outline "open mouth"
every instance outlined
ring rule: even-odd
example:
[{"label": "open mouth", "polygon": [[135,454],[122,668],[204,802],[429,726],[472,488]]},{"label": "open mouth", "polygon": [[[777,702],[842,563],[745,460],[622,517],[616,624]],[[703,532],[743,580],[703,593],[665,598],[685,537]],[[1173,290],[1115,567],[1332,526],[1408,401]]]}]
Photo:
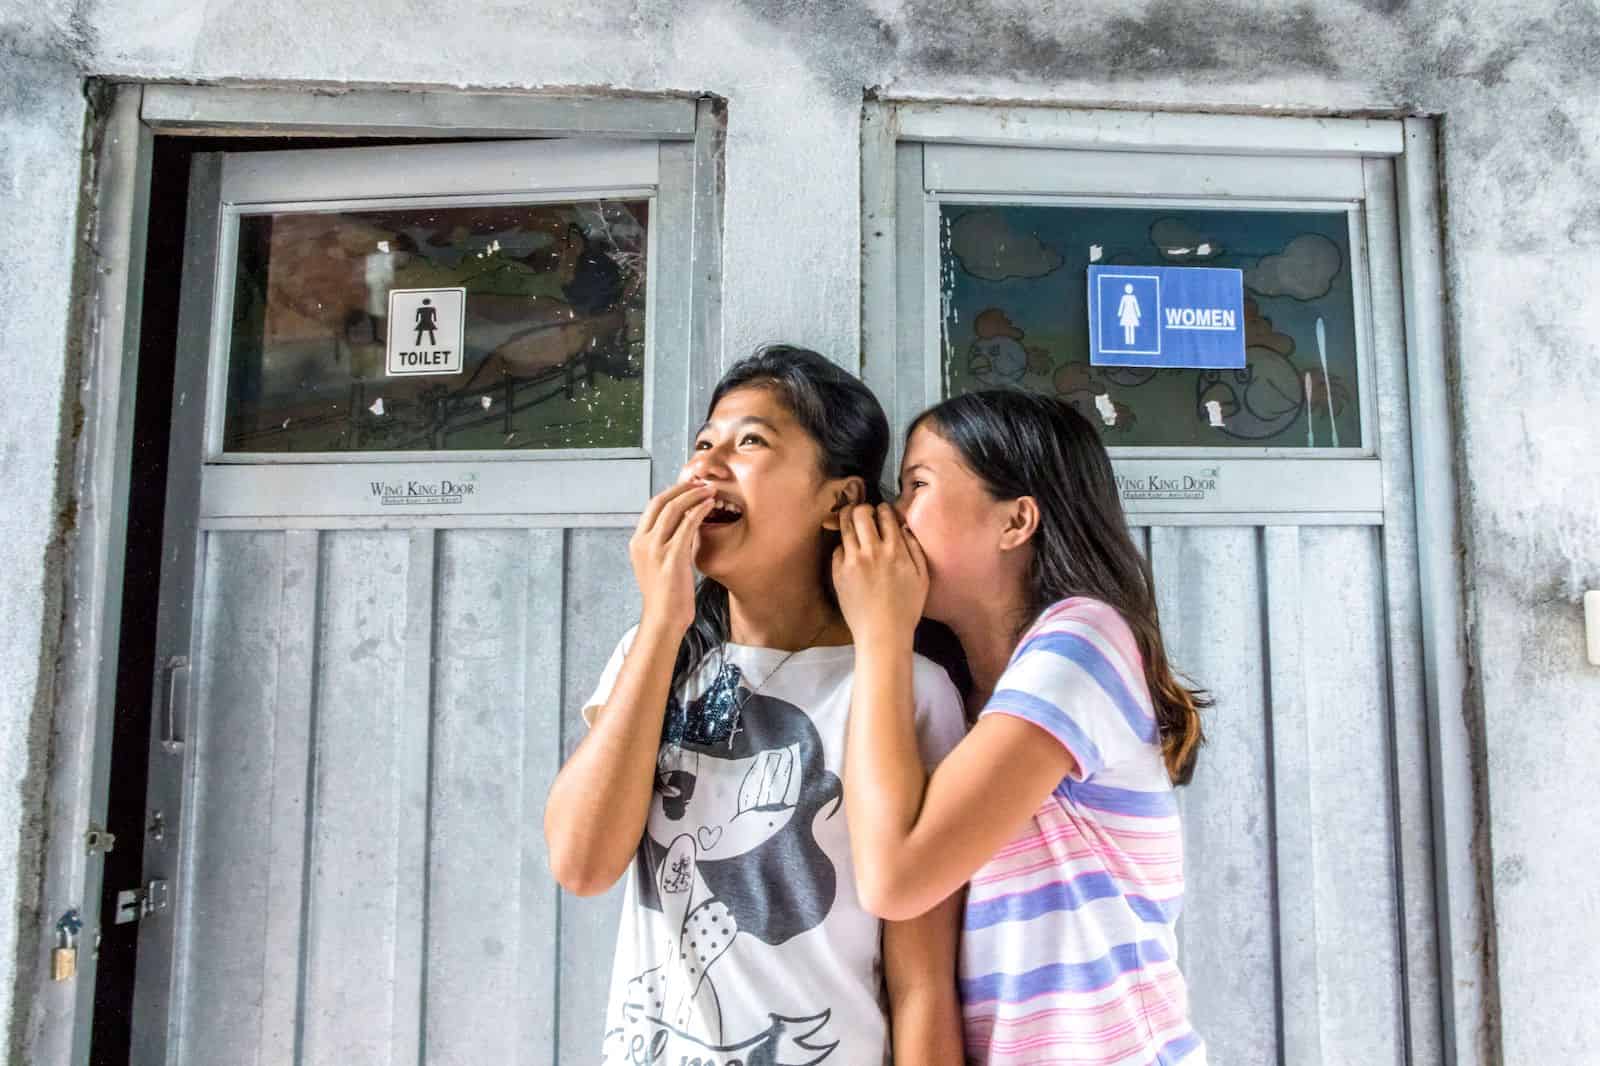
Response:
[{"label": "open mouth", "polygon": [[703,521],[703,525],[716,526],[724,526],[732,524],[742,519],[743,515],[743,509],[737,502],[718,497],[715,502],[710,512]]}]

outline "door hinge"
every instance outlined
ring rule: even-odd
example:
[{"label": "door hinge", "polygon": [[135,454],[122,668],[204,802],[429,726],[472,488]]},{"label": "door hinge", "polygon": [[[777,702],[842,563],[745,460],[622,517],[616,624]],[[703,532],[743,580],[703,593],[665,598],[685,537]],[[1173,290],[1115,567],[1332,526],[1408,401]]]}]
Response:
[{"label": "door hinge", "polygon": [[117,896],[115,924],[125,924],[167,909],[170,902],[169,883],[162,879],[153,879],[144,888],[120,891]]}]

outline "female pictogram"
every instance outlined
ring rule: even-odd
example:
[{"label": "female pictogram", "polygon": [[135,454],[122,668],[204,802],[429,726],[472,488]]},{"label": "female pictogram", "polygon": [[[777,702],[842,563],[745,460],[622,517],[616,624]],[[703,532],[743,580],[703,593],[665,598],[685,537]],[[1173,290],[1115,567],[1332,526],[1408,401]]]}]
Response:
[{"label": "female pictogram", "polygon": [[431,299],[424,298],[415,313],[415,329],[416,333],[415,346],[420,347],[422,343],[422,335],[425,331],[428,335],[428,342],[430,346],[437,346],[435,330],[437,329],[437,309],[431,305]]},{"label": "female pictogram", "polygon": [[1124,293],[1118,305],[1118,320],[1123,329],[1125,345],[1131,348],[1135,342],[1136,333],[1142,317],[1140,306],[1132,284],[1128,283],[1124,287]]}]

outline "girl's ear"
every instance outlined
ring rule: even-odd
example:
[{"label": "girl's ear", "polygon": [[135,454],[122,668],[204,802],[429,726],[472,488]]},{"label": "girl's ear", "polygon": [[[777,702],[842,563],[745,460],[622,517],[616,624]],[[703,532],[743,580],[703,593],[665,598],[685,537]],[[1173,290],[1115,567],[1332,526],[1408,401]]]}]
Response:
[{"label": "girl's ear", "polygon": [[824,490],[832,497],[829,510],[822,522],[822,529],[836,531],[840,529],[840,514],[846,508],[865,501],[865,482],[859,475],[846,478],[829,480]]},{"label": "girl's ear", "polygon": [[1036,532],[1040,521],[1040,512],[1036,500],[1031,496],[1023,496],[1012,501],[999,544],[1002,551],[1014,550],[1028,543]]}]

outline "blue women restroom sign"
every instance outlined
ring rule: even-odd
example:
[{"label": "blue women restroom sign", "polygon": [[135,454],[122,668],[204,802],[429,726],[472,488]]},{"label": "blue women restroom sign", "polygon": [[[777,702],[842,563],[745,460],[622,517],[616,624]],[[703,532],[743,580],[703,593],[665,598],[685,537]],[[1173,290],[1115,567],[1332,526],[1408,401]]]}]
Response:
[{"label": "blue women restroom sign", "polygon": [[1088,271],[1088,302],[1092,365],[1226,369],[1245,368],[1245,324],[1242,271],[1228,268],[1089,266]]}]

